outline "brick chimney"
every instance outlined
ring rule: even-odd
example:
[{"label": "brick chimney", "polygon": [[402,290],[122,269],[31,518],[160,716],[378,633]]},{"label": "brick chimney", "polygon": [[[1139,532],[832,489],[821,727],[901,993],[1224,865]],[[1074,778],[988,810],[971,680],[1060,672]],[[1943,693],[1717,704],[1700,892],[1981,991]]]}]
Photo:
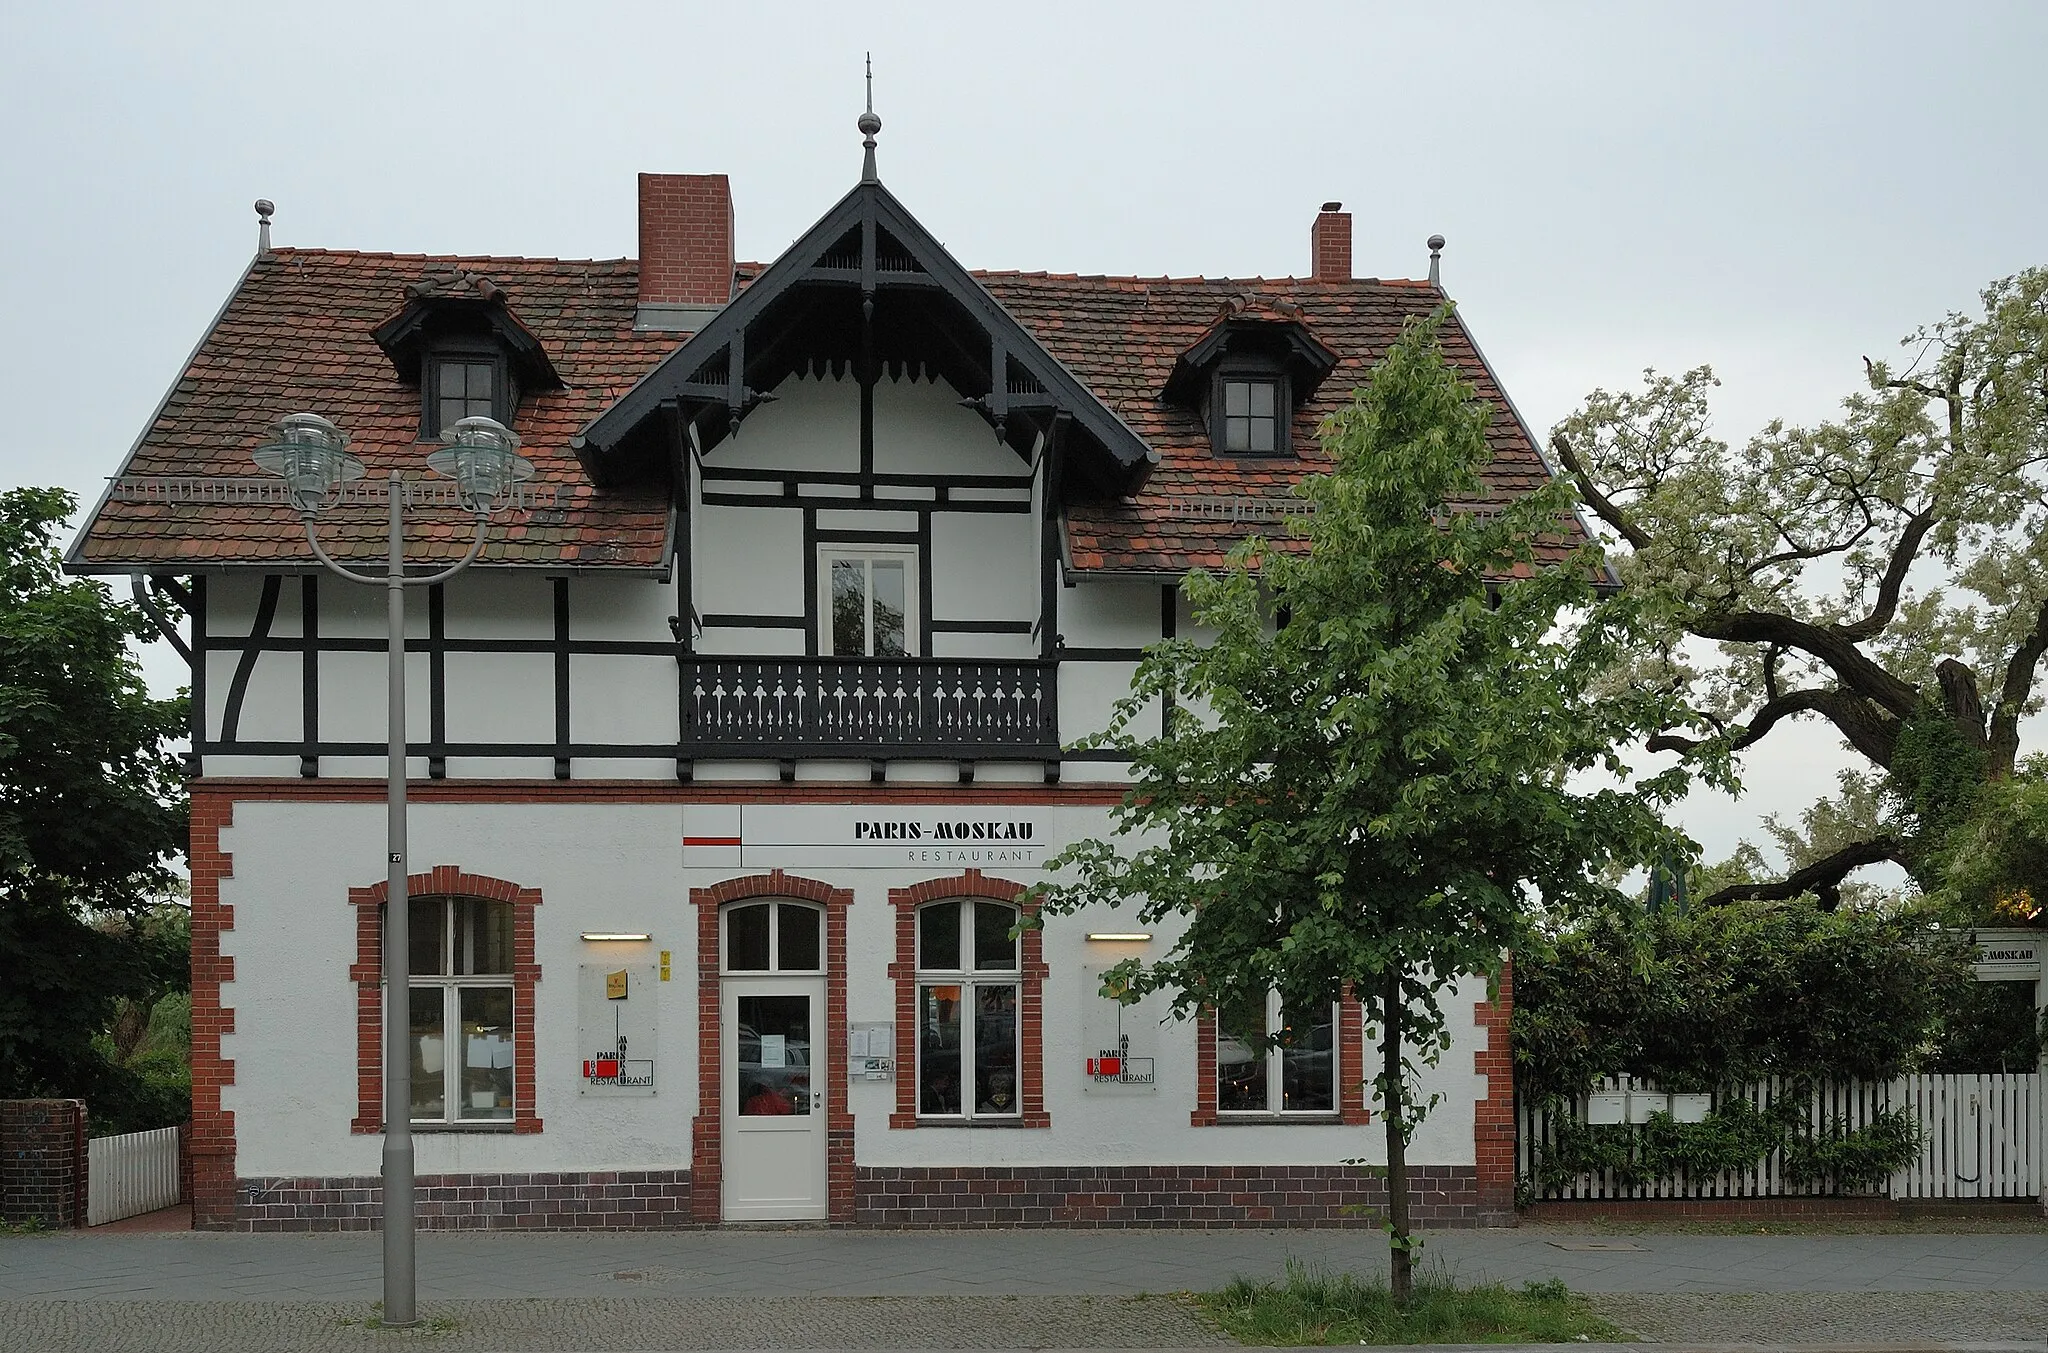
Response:
[{"label": "brick chimney", "polygon": [[731,299],[734,268],[733,204],[727,175],[644,174],[638,175],[639,278],[636,328],[695,332]]},{"label": "brick chimney", "polygon": [[1320,281],[1352,279],[1352,221],[1350,213],[1342,211],[1341,201],[1324,202],[1312,225],[1312,278]]}]

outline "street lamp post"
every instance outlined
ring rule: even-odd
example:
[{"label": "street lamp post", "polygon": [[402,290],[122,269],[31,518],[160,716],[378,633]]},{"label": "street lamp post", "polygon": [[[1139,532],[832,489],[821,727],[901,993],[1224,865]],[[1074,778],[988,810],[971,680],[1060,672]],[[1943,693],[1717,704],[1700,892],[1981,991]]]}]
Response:
[{"label": "street lamp post", "polygon": [[410,1125],[411,1097],[409,978],[409,914],[406,816],[407,788],[404,609],[406,588],[438,584],[460,573],[478,557],[485,543],[489,518],[517,483],[532,475],[532,464],[517,453],[520,438],[490,418],[465,417],[442,435],[447,445],[428,456],[428,467],[455,480],[459,503],[475,515],[475,536],[462,560],[431,574],[408,577],[404,571],[404,479],[396,469],[389,474],[387,563],[382,577],[358,573],[337,562],[320,543],[314,522],[347,484],[363,477],[363,464],[347,452],[348,436],[329,419],[301,412],[281,419],[272,429],[272,439],[253,451],[257,465],[283,478],[314,554],[327,569],[348,581],[386,588],[388,645],[387,888],[383,935],[384,1011],[384,1143],[382,1156],[384,1325],[403,1328],[416,1324],[414,1154]]}]

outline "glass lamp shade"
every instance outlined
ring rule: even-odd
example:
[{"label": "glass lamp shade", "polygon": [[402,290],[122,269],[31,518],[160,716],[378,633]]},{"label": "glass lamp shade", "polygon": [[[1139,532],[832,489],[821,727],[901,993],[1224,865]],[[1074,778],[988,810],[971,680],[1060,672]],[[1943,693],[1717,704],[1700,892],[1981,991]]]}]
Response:
[{"label": "glass lamp shade", "polygon": [[462,418],[441,434],[448,445],[428,456],[428,467],[455,480],[459,497],[466,508],[486,516],[504,503],[518,483],[530,478],[535,471],[531,462],[517,453],[521,438],[495,420],[480,415]]},{"label": "glass lamp shade", "polygon": [[344,485],[364,476],[364,464],[347,452],[348,437],[336,424],[316,414],[295,413],[282,418],[270,428],[272,440],[256,447],[251,455],[258,466],[285,479],[292,502],[302,513],[315,513],[329,505]]}]

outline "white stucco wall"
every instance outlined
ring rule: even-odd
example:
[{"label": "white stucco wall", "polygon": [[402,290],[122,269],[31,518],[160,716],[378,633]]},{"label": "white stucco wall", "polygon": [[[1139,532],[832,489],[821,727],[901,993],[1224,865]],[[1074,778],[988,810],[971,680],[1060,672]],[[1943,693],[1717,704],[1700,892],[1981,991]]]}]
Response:
[{"label": "white stucco wall", "polygon": [[[445,864],[542,890],[536,921],[536,1109],[546,1128],[540,1135],[420,1133],[417,1148],[421,1173],[686,1168],[696,1099],[696,921],[688,890],[758,870],[754,863],[684,864],[685,809],[677,804],[588,803],[467,805],[416,803],[410,818],[414,872]],[[237,974],[221,991],[237,1027],[221,1048],[236,1068],[222,1105],[235,1112],[241,1177],[375,1174],[380,1138],[348,1131],[356,1110],[356,992],[347,975],[357,940],[347,889],[382,881],[384,828],[382,804],[243,802],[221,838],[233,870],[219,885],[235,922],[221,943]],[[1168,1023],[1155,1036],[1157,1093],[1113,1098],[1083,1093],[1084,1010],[1097,996],[1084,968],[1103,966],[1135,950],[1087,942],[1088,929],[1132,929],[1135,918],[1128,914],[1053,918],[1046,928],[1043,1064],[1051,1129],[887,1128],[896,1086],[857,1080],[850,1087],[858,1165],[1084,1164],[1125,1162],[1211,1164],[1306,1163],[1383,1158],[1380,1129],[1303,1123],[1195,1128],[1194,1026]],[[650,1099],[588,1098],[578,1095],[576,973],[579,963],[652,963],[669,949],[673,981],[660,988],[658,1093]],[[888,890],[959,872],[959,863],[898,867],[790,866],[790,872],[849,888],[849,1020],[893,1021],[894,914]],[[1470,1059],[1478,1040],[1470,1016],[1484,984],[1468,980],[1445,1003],[1455,1044],[1423,1088],[1446,1096],[1418,1132],[1410,1159],[1427,1164],[1471,1164],[1473,1104],[1486,1090]],[[1052,836],[1041,858],[1068,841],[1108,829],[1104,807],[1051,808]],[[648,931],[647,944],[585,944],[584,929]],[[988,872],[1027,883],[1040,876],[1036,867],[990,864]],[[953,814],[1002,816],[1016,807],[972,805],[969,791]],[[1145,952],[1163,953],[1171,933],[1163,928]],[[851,823],[864,809],[850,805],[829,812]]]}]

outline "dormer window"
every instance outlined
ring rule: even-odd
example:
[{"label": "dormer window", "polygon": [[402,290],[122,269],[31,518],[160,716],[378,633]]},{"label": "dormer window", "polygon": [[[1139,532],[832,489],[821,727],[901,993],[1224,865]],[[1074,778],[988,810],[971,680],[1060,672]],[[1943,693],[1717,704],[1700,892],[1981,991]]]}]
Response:
[{"label": "dormer window", "polygon": [[474,352],[452,352],[431,354],[429,379],[422,382],[424,396],[421,436],[434,438],[464,417],[485,416],[509,424],[513,409],[502,362],[493,356]]},{"label": "dormer window", "polygon": [[560,388],[563,384],[537,337],[518,320],[503,289],[481,275],[459,272],[452,275],[428,277],[408,287],[405,306],[371,333],[391,361],[400,382],[417,383],[420,401],[420,437],[431,441],[465,417],[483,416],[512,427],[523,394]]},{"label": "dormer window", "polygon": [[1249,294],[1230,298],[1214,323],[1179,356],[1160,397],[1198,414],[1207,429],[1214,453],[1226,456],[1283,456],[1291,453],[1291,430],[1297,409],[1308,401],[1336,363],[1336,354],[1311,333],[1301,306],[1286,298],[1267,298]]},{"label": "dormer window", "polygon": [[1283,402],[1280,382],[1276,380],[1226,377],[1220,381],[1222,389],[1220,424],[1215,438],[1218,449],[1227,453],[1270,454],[1285,449],[1280,410]]}]

